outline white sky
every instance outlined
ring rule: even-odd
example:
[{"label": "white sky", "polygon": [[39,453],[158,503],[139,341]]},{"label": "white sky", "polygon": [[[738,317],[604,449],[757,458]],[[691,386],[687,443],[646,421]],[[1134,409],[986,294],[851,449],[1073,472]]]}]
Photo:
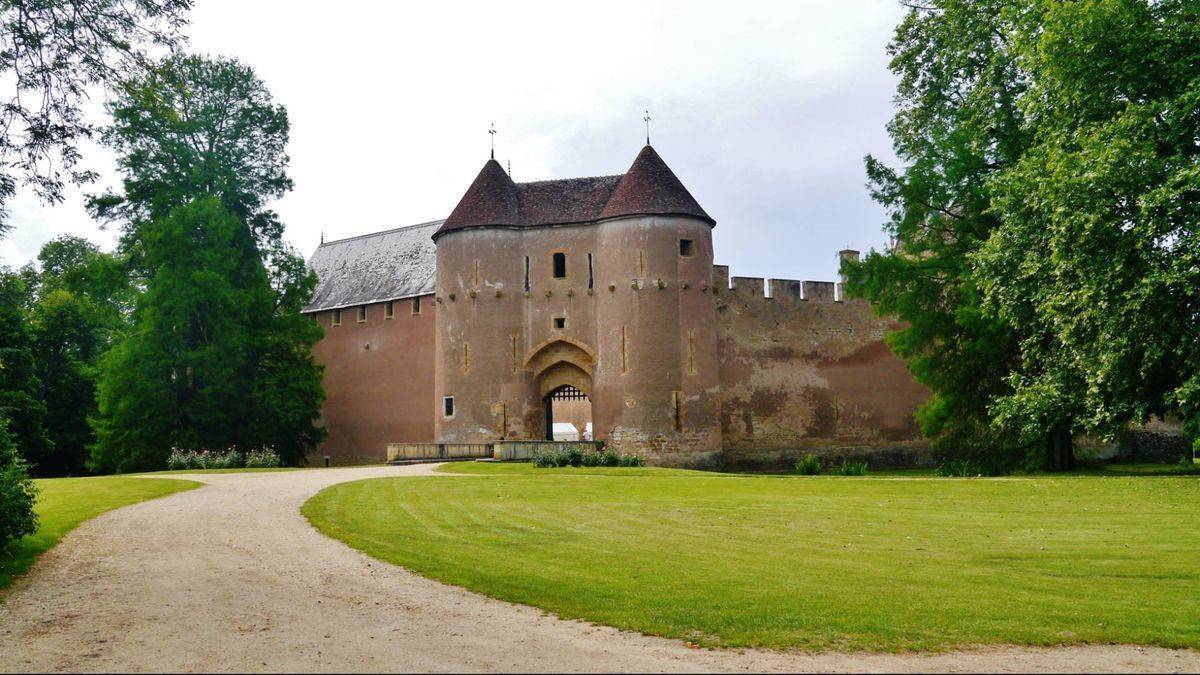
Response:
[{"label": "white sky", "polygon": [[[884,212],[867,196],[862,156],[893,158],[884,126],[891,116],[894,85],[884,49],[902,10],[896,0],[815,0],[775,2],[704,2],[386,3],[364,2],[314,3],[223,0],[196,0],[190,31],[192,51],[234,56],[251,65],[289,112],[292,126],[289,150],[295,190],[275,205],[287,227],[287,238],[307,257],[316,247],[323,229],[328,240],[447,216],[487,158],[489,122],[497,125],[497,159],[511,162],[515,181],[623,173],[644,143],[643,109],[650,109],[652,144],[715,220],[716,263],[731,265],[732,275],[829,280],[836,274],[836,251],[847,246],[864,250],[883,245]],[[63,206],[49,207],[24,194],[12,205],[15,230],[0,242],[0,264],[17,266],[35,257],[43,242],[66,231],[111,247],[114,236],[88,219],[77,192]],[[88,148],[88,163],[105,175],[89,192],[117,184],[109,153]]]}]

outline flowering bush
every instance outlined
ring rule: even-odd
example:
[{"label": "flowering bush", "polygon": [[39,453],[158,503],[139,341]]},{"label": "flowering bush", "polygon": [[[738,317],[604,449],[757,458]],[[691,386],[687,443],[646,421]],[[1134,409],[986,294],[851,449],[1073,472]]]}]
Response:
[{"label": "flowering bush", "polygon": [[189,450],[173,447],[167,461],[168,468],[175,470],[254,468],[275,468],[281,465],[280,458],[272,446],[250,450],[244,453],[234,446],[222,452],[205,449],[198,450]]}]

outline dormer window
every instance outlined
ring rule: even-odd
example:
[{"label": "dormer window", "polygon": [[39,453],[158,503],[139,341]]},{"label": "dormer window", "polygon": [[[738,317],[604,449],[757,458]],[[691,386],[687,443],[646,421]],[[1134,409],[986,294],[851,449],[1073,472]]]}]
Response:
[{"label": "dormer window", "polygon": [[554,278],[566,278],[567,274],[566,267],[566,254],[562,252],[557,252],[552,254],[552,270]]}]

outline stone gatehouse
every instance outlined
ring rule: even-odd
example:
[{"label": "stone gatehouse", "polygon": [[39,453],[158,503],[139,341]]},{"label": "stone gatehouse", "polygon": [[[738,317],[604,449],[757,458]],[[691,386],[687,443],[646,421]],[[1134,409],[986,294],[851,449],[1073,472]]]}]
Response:
[{"label": "stone gatehouse", "polygon": [[891,321],[875,316],[866,302],[844,299],[837,282],[729,277],[728,267],[715,265],[711,234],[715,223],[650,145],[646,145],[625,174],[516,184],[494,159],[488,161],[447,219],[321,244],[309,263],[320,279],[309,313],[326,328],[314,355],[325,367],[327,441],[316,453],[336,464],[382,461],[389,442],[475,443],[552,437],[558,425],[663,465],[748,468],[785,462],[801,452],[906,456],[923,447],[912,415],[927,394],[881,340]]}]

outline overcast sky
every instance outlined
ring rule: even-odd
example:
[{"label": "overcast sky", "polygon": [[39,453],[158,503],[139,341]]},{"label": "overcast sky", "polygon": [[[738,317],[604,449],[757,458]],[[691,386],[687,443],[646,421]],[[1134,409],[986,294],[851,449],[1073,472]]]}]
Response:
[{"label": "overcast sky", "polygon": [[[902,11],[895,0],[817,0],[774,2],[694,2],[398,3],[366,2],[310,3],[231,0],[196,0],[190,31],[192,51],[239,57],[252,66],[289,113],[292,125],[289,151],[295,190],[275,205],[287,227],[287,237],[306,257],[317,247],[322,230],[329,240],[447,216],[488,156],[488,124],[497,124],[496,158],[511,165],[515,181],[624,173],[644,142],[643,110],[651,110],[651,142],[715,220],[716,262],[730,265],[732,275],[832,280],[838,249],[881,247],[884,213],[866,194],[863,155],[893,158],[884,126],[891,116],[894,79],[887,69],[885,46]],[[110,247],[114,236],[89,221],[77,192],[62,206],[47,207],[25,194],[13,204],[15,230],[0,242],[0,264],[17,266],[33,258],[44,241],[68,231]],[[116,183],[110,154],[88,147],[88,163],[106,176],[91,191]]]}]

